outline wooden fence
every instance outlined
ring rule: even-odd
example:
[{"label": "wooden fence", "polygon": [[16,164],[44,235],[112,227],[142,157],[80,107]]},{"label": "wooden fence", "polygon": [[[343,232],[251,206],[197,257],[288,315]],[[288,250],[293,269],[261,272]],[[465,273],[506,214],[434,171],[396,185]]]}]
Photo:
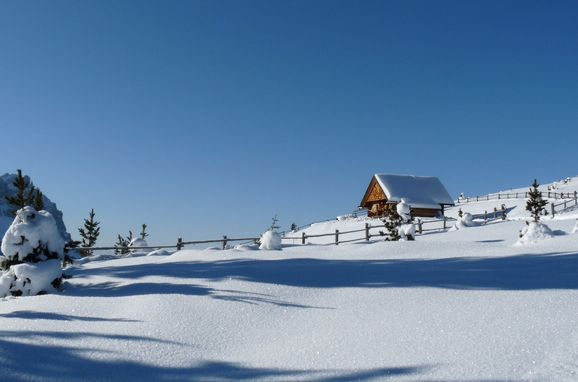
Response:
[{"label": "wooden fence", "polygon": [[576,208],[578,205],[578,198],[574,197],[573,199],[564,200],[563,202],[555,203],[551,202],[550,207],[552,217],[553,217],[558,213],[559,213],[572,209]]},{"label": "wooden fence", "polygon": [[229,242],[250,242],[257,243],[261,238],[229,238],[224,235],[222,239],[217,239],[193,241],[183,241],[182,238],[178,238],[175,245],[164,245],[136,247],[122,246],[93,247],[80,247],[67,244],[65,250],[77,249],[85,251],[108,250],[117,250],[132,251],[142,249],[154,250],[159,249],[175,248],[179,250],[183,249],[185,245],[197,245],[202,244],[221,243],[222,250],[226,249]]},{"label": "wooden fence", "polygon": [[[307,243],[307,239],[313,238],[330,237],[334,237],[332,244],[338,245],[342,243],[346,243],[360,241],[368,241],[373,237],[382,237],[381,233],[376,234],[371,232],[373,230],[386,228],[384,224],[373,225],[369,223],[365,223],[365,227],[361,229],[342,231],[336,230],[332,233],[318,234],[308,234],[302,231],[301,236],[283,236],[281,240],[291,240],[296,241],[304,245]],[[419,219],[414,223],[416,227],[416,233],[421,234],[428,231],[444,231],[451,227],[447,224],[456,220],[457,219],[445,217],[441,219],[423,221]],[[350,235],[357,233],[364,233],[358,237],[350,239],[343,239],[343,236]],[[434,223],[438,223],[442,227],[432,228],[425,228],[423,227]]]},{"label": "wooden fence", "polygon": [[[506,199],[524,199],[528,198],[528,192],[509,192],[503,193],[488,194],[483,196],[467,197],[462,197],[458,198],[457,203],[460,204],[468,203],[476,201],[501,200]],[[542,198],[556,199],[577,199],[578,195],[577,191],[564,193],[564,192],[559,193],[550,191],[544,191],[540,193]]]}]

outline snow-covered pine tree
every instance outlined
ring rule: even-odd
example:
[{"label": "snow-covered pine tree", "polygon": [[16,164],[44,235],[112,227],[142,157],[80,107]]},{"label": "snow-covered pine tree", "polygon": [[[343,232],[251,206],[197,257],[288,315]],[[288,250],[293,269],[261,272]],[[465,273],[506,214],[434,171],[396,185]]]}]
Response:
[{"label": "snow-covered pine tree", "polygon": [[[89,213],[89,218],[84,220],[84,228],[79,228],[79,233],[82,239],[81,246],[86,248],[93,247],[96,243],[97,240],[100,233],[100,223],[94,220],[95,213],[93,208]],[[81,256],[88,256],[92,254],[92,251],[86,250],[81,250]]]},{"label": "snow-covered pine tree", "polygon": [[539,185],[535,178],[534,181],[529,191],[528,195],[528,199],[526,205],[526,210],[530,212],[534,222],[539,222],[540,216],[544,211],[545,207],[548,203],[547,201],[542,199],[541,193],[538,189]]},{"label": "snow-covered pine tree", "polygon": [[384,240],[389,241],[400,241],[401,237],[399,230],[403,222],[402,218],[397,212],[395,207],[391,208],[392,207],[388,208],[385,216],[383,220],[387,232],[383,234],[388,237]]},{"label": "snow-covered pine tree", "polygon": [[150,235],[146,232],[147,225],[143,223],[142,225],[142,229],[140,233],[140,238],[144,240]]},{"label": "snow-covered pine tree", "polygon": [[13,182],[13,184],[16,189],[16,195],[12,196],[7,196],[5,197],[8,203],[13,206],[12,216],[16,216],[16,212],[20,209],[28,205],[33,205],[35,198],[35,188],[30,186],[30,182],[22,173],[22,169],[17,169],[17,174]]}]

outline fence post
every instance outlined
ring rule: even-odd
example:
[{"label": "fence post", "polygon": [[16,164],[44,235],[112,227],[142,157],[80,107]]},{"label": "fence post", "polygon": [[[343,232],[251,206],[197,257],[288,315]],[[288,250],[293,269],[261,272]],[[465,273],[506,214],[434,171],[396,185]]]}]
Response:
[{"label": "fence post", "polygon": [[445,215],[443,218],[443,230],[446,230],[446,225],[447,227],[446,221],[447,223],[447,218]]},{"label": "fence post", "polygon": [[551,214],[553,218],[555,215],[555,208],[553,202],[551,205]]},{"label": "fence post", "polygon": [[489,195],[490,194],[486,195],[486,200],[489,200]]},{"label": "fence post", "polygon": [[576,191],[574,191],[574,199],[576,200],[578,197],[578,192]]},{"label": "fence post", "polygon": [[497,217],[497,209],[498,208],[494,207],[494,221]]},{"label": "fence post", "polygon": [[487,223],[487,210],[485,210],[484,213],[484,223]]},{"label": "fence post", "polygon": [[223,236],[223,250],[225,250],[227,246],[227,236],[225,236],[227,235]]},{"label": "fence post", "polygon": [[177,246],[176,244],[177,251],[181,250],[183,248],[182,239],[180,236],[177,240]]},{"label": "fence post", "polygon": [[304,246],[305,242],[306,236],[305,232],[302,232],[302,243]]},{"label": "fence post", "polygon": [[422,220],[418,218],[418,230],[419,234],[422,234],[423,231],[422,226]]},{"label": "fence post", "polygon": [[365,237],[366,241],[369,241],[370,239],[369,229],[370,227],[369,223],[365,223]]},{"label": "fence post", "polygon": [[564,209],[568,208],[567,207],[567,202],[565,199],[564,204]]},{"label": "fence post", "polygon": [[476,202],[480,201],[479,200],[478,201],[479,197],[480,196],[476,196]]},{"label": "fence post", "polygon": [[501,199],[501,195],[502,194],[498,193],[498,200]]},{"label": "fence post", "polygon": [[335,244],[338,245],[339,243],[339,230],[336,229],[335,232]]}]

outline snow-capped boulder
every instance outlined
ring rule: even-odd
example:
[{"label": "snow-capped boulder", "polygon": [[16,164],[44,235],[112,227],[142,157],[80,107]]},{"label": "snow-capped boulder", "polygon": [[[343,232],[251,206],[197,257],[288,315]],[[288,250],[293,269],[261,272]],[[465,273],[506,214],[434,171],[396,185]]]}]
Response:
[{"label": "snow-capped boulder", "polygon": [[1,246],[3,254],[3,264],[10,268],[0,275],[0,296],[13,295],[34,295],[42,292],[47,293],[53,291],[60,283],[62,276],[61,264],[64,257],[64,242],[53,216],[48,211],[36,211],[33,207],[27,206],[17,211],[16,217],[4,235]]},{"label": "snow-capped boulder", "polygon": [[277,232],[271,230],[267,230],[261,237],[259,249],[264,250],[282,250],[282,244],[281,235]]},{"label": "snow-capped boulder", "polygon": [[549,227],[542,223],[538,222],[530,221],[526,226],[521,232],[521,237],[516,243],[516,245],[534,244],[553,237],[554,234]]}]

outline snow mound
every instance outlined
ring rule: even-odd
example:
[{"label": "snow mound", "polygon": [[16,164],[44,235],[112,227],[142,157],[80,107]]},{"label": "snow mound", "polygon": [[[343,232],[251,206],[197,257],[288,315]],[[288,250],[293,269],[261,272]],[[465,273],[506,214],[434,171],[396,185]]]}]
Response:
[{"label": "snow mound", "polygon": [[521,232],[521,238],[517,241],[515,245],[535,244],[547,239],[551,238],[555,235],[548,226],[539,222],[535,222],[531,221]]},{"label": "snow mound", "polygon": [[261,244],[259,249],[264,250],[282,250],[281,239],[281,235],[277,232],[271,231],[273,230],[268,230],[262,235],[261,240]]},{"label": "snow mound", "polygon": [[52,258],[64,259],[64,240],[59,231],[55,220],[49,212],[42,210],[37,212],[33,207],[27,206],[17,211],[16,217],[3,237],[1,248],[3,255],[7,258],[13,261],[42,261]]},{"label": "snow mound", "polygon": [[146,256],[169,256],[173,253],[167,250],[159,249],[148,253]]}]

